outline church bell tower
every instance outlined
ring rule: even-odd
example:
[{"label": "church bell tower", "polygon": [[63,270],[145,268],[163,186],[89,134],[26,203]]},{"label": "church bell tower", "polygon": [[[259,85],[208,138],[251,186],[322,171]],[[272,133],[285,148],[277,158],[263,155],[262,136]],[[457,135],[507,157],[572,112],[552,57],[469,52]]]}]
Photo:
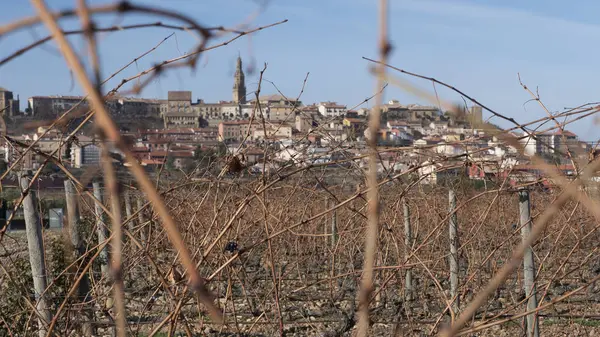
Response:
[{"label": "church bell tower", "polygon": [[242,61],[240,56],[238,56],[237,60],[235,76],[234,75],[233,98],[234,103],[242,104],[246,103],[246,97],[245,76],[242,67]]}]

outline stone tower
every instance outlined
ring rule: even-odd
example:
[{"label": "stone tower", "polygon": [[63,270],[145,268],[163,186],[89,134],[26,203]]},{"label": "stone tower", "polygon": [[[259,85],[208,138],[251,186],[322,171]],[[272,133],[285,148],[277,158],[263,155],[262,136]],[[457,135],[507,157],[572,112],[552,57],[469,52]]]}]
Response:
[{"label": "stone tower", "polygon": [[242,61],[240,56],[238,56],[237,60],[235,76],[234,75],[233,98],[234,103],[242,104],[246,103],[246,97],[245,76],[242,67]]}]

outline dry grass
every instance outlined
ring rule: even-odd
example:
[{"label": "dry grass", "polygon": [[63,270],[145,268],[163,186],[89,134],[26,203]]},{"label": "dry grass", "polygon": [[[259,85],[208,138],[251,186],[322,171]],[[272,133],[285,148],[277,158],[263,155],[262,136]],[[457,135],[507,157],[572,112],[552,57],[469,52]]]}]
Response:
[{"label": "dry grass", "polygon": [[[516,189],[501,179],[483,187],[464,179],[445,186],[422,186],[415,174],[417,167],[383,176],[376,173],[377,163],[383,152],[402,154],[417,151],[412,148],[381,149],[374,140],[377,133],[371,133],[367,172],[358,166],[365,154],[339,161],[346,166],[333,169],[318,164],[301,167],[284,167],[274,174],[248,177],[234,156],[191,173],[149,176],[137,162],[103,103],[107,96],[120,93],[127,83],[139,79],[130,91],[138,93],[162,72],[187,67],[194,70],[202,53],[252,33],[287,21],[251,29],[205,27],[178,12],[122,2],[93,8],[79,0],[76,9],[51,14],[42,0],[31,1],[39,17],[26,18],[0,26],[0,36],[42,22],[51,34],[0,61],[0,66],[53,38],[86,95],[92,110],[83,112],[75,107],[50,124],[50,130],[76,117],[86,116],[77,131],[93,118],[104,147],[115,146],[123,153],[128,173],[104,161],[103,168],[74,175],[54,153],[42,153],[31,144],[22,144],[3,133],[4,142],[25,152],[33,151],[59,167],[76,186],[83,217],[82,224],[69,224],[65,238],[78,228],[86,246],[76,253],[62,234],[46,232],[48,286],[41,295],[51,301],[52,321],[46,321],[36,310],[24,246],[25,238],[2,231],[1,286],[7,296],[0,304],[0,332],[9,335],[80,335],[84,326],[119,335],[198,334],[295,335],[411,335],[428,334],[459,335],[481,330],[490,333],[522,334],[521,317],[526,316],[521,263],[525,249],[531,245],[535,254],[539,306],[534,313],[545,319],[599,320],[596,280],[600,277],[597,242],[600,211],[588,180],[598,172],[600,160],[582,161],[577,153],[564,153],[579,170],[574,180],[568,180],[538,157],[532,161],[559,186],[552,191],[532,190],[532,233],[521,241]],[[161,23],[126,26],[128,30],[154,26],[191,31],[200,41],[187,55],[163,62],[126,79],[110,90],[103,87],[95,37],[96,32],[116,30],[96,27],[93,16],[102,13],[141,13],[181,22],[181,26]],[[521,145],[507,132],[520,129],[533,138],[541,131],[563,130],[568,123],[596,114],[597,107],[587,105],[529,123],[520,123],[489,108],[458,89],[433,78],[405,71],[385,63],[390,50],[387,33],[387,1],[380,1],[379,61],[375,61],[376,86],[374,111],[370,117],[371,132],[378,127],[385,80],[431,100],[439,98],[418,90],[386,73],[388,69],[445,86],[514,126],[511,130],[500,130],[479,126],[522,152]],[[453,299],[449,291],[448,188],[456,191],[459,241],[459,313],[450,310]],[[421,148],[423,157],[449,168],[465,165],[469,158],[440,156]],[[84,188],[92,178],[102,175],[106,185],[104,204]],[[82,34],[86,37],[88,62],[74,52],[66,35]],[[410,247],[405,246],[403,204],[409,204],[413,239]],[[59,19],[78,16],[83,28],[67,32],[60,30]],[[415,290],[413,299],[407,300],[404,277],[411,270]],[[110,233],[106,241],[98,242],[95,226],[106,226]],[[125,191],[142,201],[139,209],[123,203],[134,201],[120,196]],[[222,34],[234,35],[227,41],[210,47],[209,41]],[[23,154],[1,178],[20,171]],[[249,123],[264,123],[260,104]],[[110,261],[98,261],[104,247],[110,246]],[[106,223],[98,222],[95,204],[107,215]],[[98,272],[100,264],[110,264],[110,278]],[[30,188],[34,188],[43,166],[34,175]],[[76,294],[89,281],[89,294]],[[267,158],[272,157],[273,147],[263,146]],[[28,192],[27,188],[14,205],[16,210]],[[523,84],[523,88],[545,108],[543,103]],[[349,145],[336,142],[331,152]],[[91,76],[85,72],[85,63],[93,70]],[[134,61],[107,77],[112,78]],[[559,123],[557,117],[571,117]],[[160,43],[141,56],[152,52]]]}]

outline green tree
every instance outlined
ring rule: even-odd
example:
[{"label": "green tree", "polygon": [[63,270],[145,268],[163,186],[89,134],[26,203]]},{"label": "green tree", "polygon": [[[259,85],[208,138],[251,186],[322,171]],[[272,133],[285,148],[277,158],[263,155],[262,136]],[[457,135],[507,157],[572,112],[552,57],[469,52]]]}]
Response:
[{"label": "green tree", "polygon": [[172,154],[169,153],[167,156],[166,162],[165,164],[167,169],[169,170],[173,170],[175,167],[175,159]]},{"label": "green tree", "polygon": [[216,155],[219,157],[221,157],[227,154],[227,146],[223,143],[219,143],[219,144],[216,149]]},{"label": "green tree", "polygon": [[201,145],[197,145],[195,148],[194,153],[194,160],[200,160],[203,156],[204,151],[203,150]]},{"label": "green tree", "polygon": [[46,164],[42,170],[42,174],[46,175],[60,172],[61,169],[55,164],[51,162],[50,162]]}]

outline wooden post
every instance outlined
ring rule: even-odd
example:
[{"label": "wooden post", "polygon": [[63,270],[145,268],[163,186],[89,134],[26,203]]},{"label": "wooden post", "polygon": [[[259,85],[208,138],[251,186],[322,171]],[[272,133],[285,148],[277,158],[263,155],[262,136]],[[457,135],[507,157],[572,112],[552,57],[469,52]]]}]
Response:
[{"label": "wooden post", "polygon": [[143,195],[139,195],[136,199],[138,213],[138,217],[140,225],[140,236],[142,243],[146,243],[146,235],[147,229],[143,227],[146,223],[146,220],[143,208],[144,204]]},{"label": "wooden post", "polygon": [[80,231],[79,215],[75,193],[75,189],[72,182],[69,179],[64,181],[67,212],[67,221],[69,236],[74,249],[75,249],[78,253],[80,249],[84,248],[83,245],[82,234]]},{"label": "wooden post", "polygon": [[[404,197],[403,204],[403,208],[405,236],[405,250],[406,256],[410,255],[412,251],[412,230],[410,220],[410,212],[409,208],[408,203]],[[413,295],[412,272],[411,268],[406,269],[405,282],[405,301],[411,301],[414,299]]]},{"label": "wooden post", "polygon": [[52,319],[46,297],[45,290],[47,286],[47,281],[43,242],[41,223],[37,211],[36,198],[34,190],[28,190],[31,179],[30,172],[22,172],[20,182],[21,189],[24,197],[23,201],[23,205],[29,256],[33,279],[36,302],[36,309],[39,313],[38,320],[38,332],[39,336],[44,337],[48,331],[46,327]]},{"label": "wooden post", "polygon": [[460,304],[458,293],[459,262],[458,250],[459,244],[457,215],[456,212],[456,195],[453,190],[449,190],[449,211],[450,215],[449,220],[449,228],[450,250],[449,262],[450,268],[450,295],[453,299],[452,304],[452,309],[454,313],[458,313]]},{"label": "wooden post", "polygon": [[[535,278],[536,269],[535,268],[533,252],[531,247],[527,247],[524,254],[524,286],[525,294],[528,299],[527,304],[527,311],[535,310],[538,306],[537,301]],[[523,188],[518,191],[519,199],[520,220],[522,240],[525,241],[530,234],[531,230],[530,201],[529,191]],[[527,337],[539,337],[539,325],[537,313],[531,313],[526,317],[527,329]]]},{"label": "wooden post", "polygon": [[[98,242],[98,244],[103,244],[107,240],[108,236],[106,225],[104,212],[101,206],[96,202],[94,202],[96,217],[96,227]],[[108,249],[105,245],[98,257],[99,259],[101,270],[102,275],[107,282],[110,276],[109,272],[108,259]],[[103,203],[103,196],[102,189],[101,185],[99,181],[94,181],[92,185],[93,187],[93,193],[94,197],[99,201],[97,202]]]},{"label": "wooden post", "polygon": [[[337,209],[332,211],[331,228],[331,249],[334,250],[337,243],[338,238],[337,221]],[[336,206],[335,200],[332,199],[331,206],[332,207]]]},{"label": "wooden post", "polygon": [[[124,194],[125,210],[127,219],[132,219],[131,218],[133,211],[132,213],[132,208],[130,192],[129,191]],[[135,223],[131,220],[128,223],[128,228],[131,233],[133,233],[134,224]]]},{"label": "wooden post", "polygon": [[[76,192],[73,183],[69,180],[65,180],[64,182],[67,211],[67,222],[69,234],[74,251],[75,258],[78,258],[85,253],[85,245],[82,238],[83,236],[77,204]],[[86,273],[81,279],[78,286],[78,299],[82,302],[89,302],[90,285],[88,276]],[[93,313],[89,308],[84,308],[83,313],[87,322],[81,325],[82,329],[82,335],[87,336],[91,336],[95,334],[93,326],[91,322],[94,318]]]}]

